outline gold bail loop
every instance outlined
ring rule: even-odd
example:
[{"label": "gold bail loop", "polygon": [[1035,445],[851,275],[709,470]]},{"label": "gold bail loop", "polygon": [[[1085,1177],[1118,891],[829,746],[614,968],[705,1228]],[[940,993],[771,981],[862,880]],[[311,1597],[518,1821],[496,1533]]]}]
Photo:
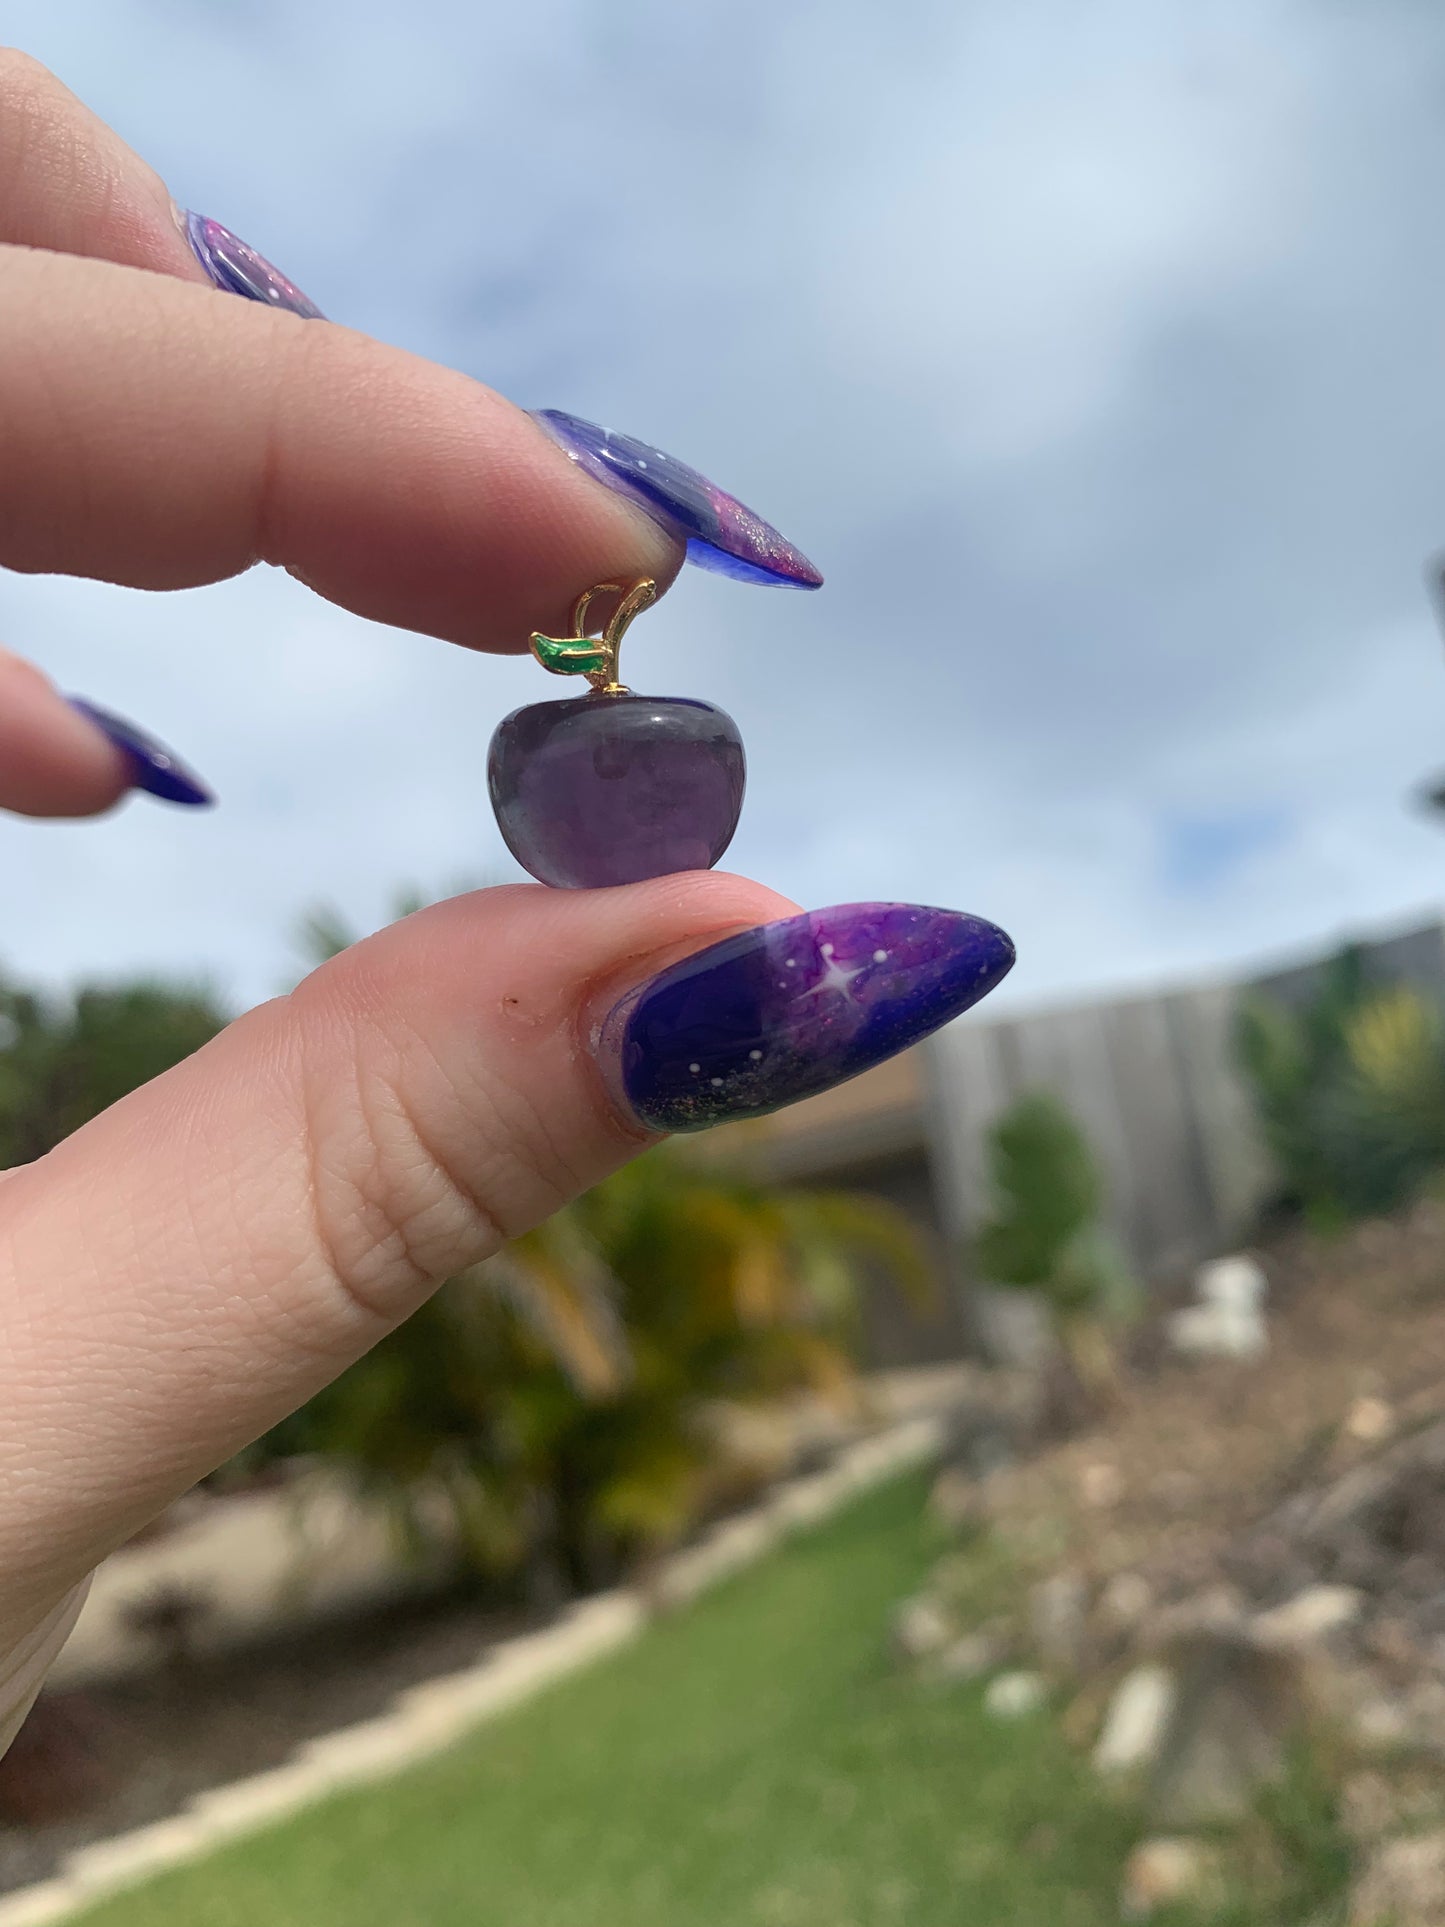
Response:
[{"label": "gold bail loop", "polygon": [[[578,597],[572,612],[572,637],[565,639],[550,638],[535,632],[530,637],[531,652],[544,669],[559,675],[584,674],[595,693],[614,695],[628,692],[616,677],[621,641],[634,618],[658,600],[656,581],[645,577],[631,586],[608,582],[588,589]],[[622,598],[599,638],[588,635],[587,617],[593,600],[604,594],[615,594]]]}]

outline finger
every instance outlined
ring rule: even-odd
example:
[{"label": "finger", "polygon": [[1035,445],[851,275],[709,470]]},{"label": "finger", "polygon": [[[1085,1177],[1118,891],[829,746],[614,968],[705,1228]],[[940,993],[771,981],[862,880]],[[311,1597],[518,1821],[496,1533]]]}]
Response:
[{"label": "finger", "polygon": [[779,916],[792,907],[759,886],[721,874],[692,874],[594,894],[518,886],[477,894],[419,913],[331,961],[288,997],[252,1011],[191,1060],[107,1112],[42,1160],[0,1179],[0,1656],[104,1553],[170,1498],[319,1388],[453,1273],[546,1216],[636,1152],[646,1135],[610,1101],[589,1042],[593,1014],[660,963],[732,929]]},{"label": "finger", "polygon": [[564,627],[572,600],[583,588],[615,577],[672,579],[683,549],[634,505],[590,479],[528,416],[476,382],[336,326],[311,324],[255,303],[217,299],[210,290],[104,263],[0,247],[0,563],[22,570],[81,574],[153,589],[216,581],[262,559],[288,567],[320,593],[362,615],[480,648],[522,650],[531,630]]},{"label": "finger", "polygon": [[957,913],[903,905],[857,905],[801,916],[774,894],[736,877],[697,872],[596,893],[509,886],[422,912],[328,963],[289,997],[249,1013],[201,1052],[0,1185],[0,1655],[52,1608],[96,1559],[178,1492],[318,1389],[454,1273],[548,1216],[638,1151],[650,1132],[753,1115],[827,1088],[915,1042],[977,1001],[1008,972],[1013,947],[996,927]]},{"label": "finger", "polygon": [[103,733],[74,710],[39,670],[8,652],[0,651],[0,808],[36,817],[86,816],[108,809],[131,787],[133,777],[127,758]]},{"label": "finger", "polygon": [[96,258],[200,282],[207,279],[182,233],[169,194],[159,176],[39,62],[17,49],[0,48],[0,242]]},{"label": "finger", "polygon": [[130,789],[142,789],[169,802],[192,806],[209,804],[215,799],[205,785],[174,753],[136,725],[79,697],[63,697],[37,668],[0,649],[0,809],[46,818],[89,816],[108,809]]}]

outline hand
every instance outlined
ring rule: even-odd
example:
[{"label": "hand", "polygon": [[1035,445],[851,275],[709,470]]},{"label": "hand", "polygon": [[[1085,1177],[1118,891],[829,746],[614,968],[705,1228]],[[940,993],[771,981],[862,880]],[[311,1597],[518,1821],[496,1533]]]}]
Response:
[{"label": "hand", "polygon": [[[611,1103],[580,1037],[614,992],[685,949],[792,908],[755,884],[707,874],[594,895],[508,887],[420,914],[336,959],[289,997],[252,1012],[196,1057],[0,1185],[0,1742],[16,1727],[59,1632],[56,1610],[100,1557],[184,1488],[320,1387],[454,1272],[609,1172],[647,1140]],[[77,573],[154,589],[204,583],[270,560],[357,613],[484,649],[517,648],[532,628],[562,625],[578,588],[616,576],[672,578],[682,552],[653,522],[582,475],[526,415],[472,381],[349,332],[219,294],[207,284],[157,176],[25,56],[0,54],[0,562],[12,569]],[[0,656],[0,805],[34,815],[77,815],[108,809],[131,785],[130,761],[19,658]]]},{"label": "hand", "polygon": [[[993,927],[949,913],[866,906],[788,923],[795,907],[758,884],[694,873],[597,893],[502,887],[424,911],[334,959],[287,997],[250,1012],[189,1061],[88,1125],[38,1163],[0,1175],[0,1749],[18,1725],[96,1562],[177,1494],[312,1394],[454,1274],[605,1176],[664,1129],[774,1105],[851,1075],[942,1022],[997,982],[1013,953]],[[0,565],[165,589],[217,580],[265,559],[356,613],[480,649],[517,649],[534,627],[559,633],[579,589],[614,577],[672,579],[682,546],[632,503],[600,486],[527,416],[476,383],[340,328],[221,294],[206,281],[159,179],[43,70],[19,54],[0,57]],[[0,657],[0,806],[34,815],[85,815],[114,805],[134,779],[134,762],[17,657]],[[729,932],[754,933],[681,988],[658,971]],[[698,1058],[725,1047],[739,1060],[704,1074]]]}]

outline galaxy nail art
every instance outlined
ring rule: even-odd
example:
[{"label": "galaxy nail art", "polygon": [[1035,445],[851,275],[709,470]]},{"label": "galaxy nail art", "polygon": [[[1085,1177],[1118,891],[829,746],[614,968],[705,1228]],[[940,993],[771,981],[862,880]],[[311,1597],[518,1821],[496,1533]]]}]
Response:
[{"label": "galaxy nail art", "polygon": [[129,760],[133,774],[133,786],[161,799],[188,807],[213,805],[215,796],[187,766],[160,742],[129,721],[80,697],[66,698],[72,708],[101,731]]},{"label": "galaxy nail art", "polygon": [[608,430],[559,410],[534,411],[534,417],[585,472],[639,504],[661,526],[686,541],[688,560],[698,566],[756,584],[814,589],[822,585],[822,575],[803,554],[747,507],[688,466],[645,442]]},{"label": "galaxy nail art", "polygon": [[1004,978],[1016,958],[1011,939],[994,924],[960,912],[903,904],[865,903],[815,911],[758,927],[711,946],[662,972],[625,998],[602,1024],[597,1041],[599,1058],[618,1095],[645,1128],[671,1133],[702,1129],[727,1120],[759,1116],[837,1085],[907,1048],[979,1001]]},{"label": "galaxy nail art", "polygon": [[306,318],[323,319],[322,311],[295,285],[260,254],[218,222],[188,211],[184,216],[185,232],[198,259],[217,288]]}]

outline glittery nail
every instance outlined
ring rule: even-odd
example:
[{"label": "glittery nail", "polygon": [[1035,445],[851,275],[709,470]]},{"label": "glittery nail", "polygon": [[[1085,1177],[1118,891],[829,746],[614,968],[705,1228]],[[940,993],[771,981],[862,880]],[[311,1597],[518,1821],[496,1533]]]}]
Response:
[{"label": "glittery nail", "polygon": [[586,473],[637,503],[662,527],[686,542],[688,560],[701,567],[758,584],[813,589],[822,585],[822,575],[806,557],[760,517],[692,468],[645,442],[608,430],[559,410],[535,411],[535,418]]},{"label": "glittery nail", "polygon": [[600,1062],[618,1098],[650,1131],[681,1132],[763,1114],[835,1086],[909,1047],[976,1003],[999,983],[1014,963],[1014,945],[1001,928],[965,913],[904,904],[864,903],[811,912],[744,931],[671,966],[625,997],[600,1026],[596,1042]]},{"label": "glittery nail", "polygon": [[188,806],[213,805],[216,797],[192,771],[164,745],[131,722],[83,698],[71,696],[66,699],[75,711],[98,728],[128,758],[132,771],[132,786],[166,801]]},{"label": "glittery nail", "polygon": [[296,286],[259,253],[218,222],[189,211],[184,215],[184,230],[199,261],[217,288],[309,319],[324,319],[321,310]]}]

